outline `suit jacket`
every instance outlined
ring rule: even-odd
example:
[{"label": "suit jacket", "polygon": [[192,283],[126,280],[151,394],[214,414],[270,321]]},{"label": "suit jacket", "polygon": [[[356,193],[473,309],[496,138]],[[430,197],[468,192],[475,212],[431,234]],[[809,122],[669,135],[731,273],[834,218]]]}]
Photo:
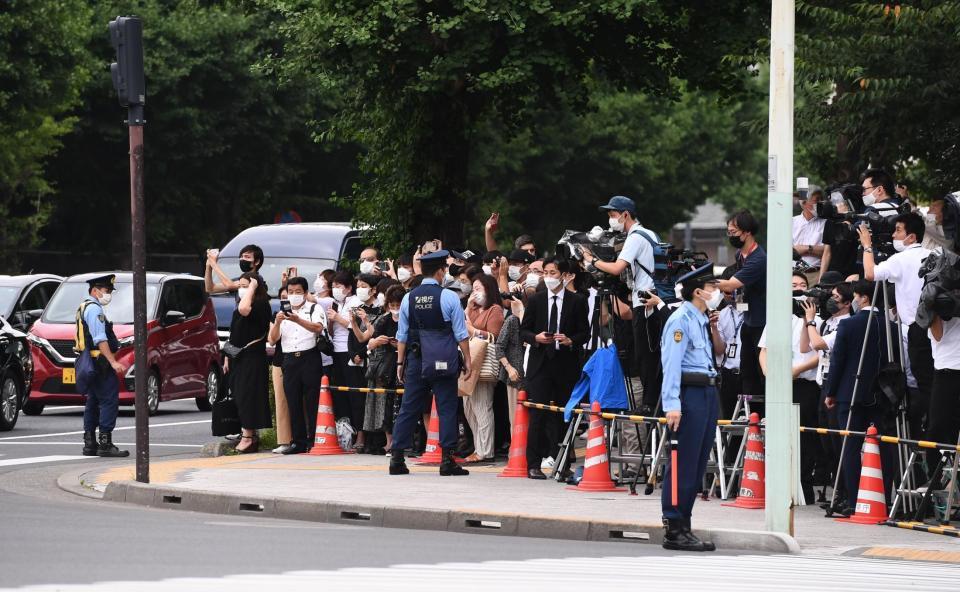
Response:
[{"label": "suit jacket", "polygon": [[[840,403],[870,404],[876,400],[874,387],[880,368],[889,362],[886,345],[887,332],[892,330],[890,324],[882,322],[883,309],[874,314],[869,336],[865,339],[869,310],[863,310],[839,323],[835,342],[830,354],[830,363],[826,394],[833,397]],[[861,350],[866,345],[860,381],[855,401],[852,399]],[[899,336],[893,335],[894,361],[899,361]]]},{"label": "suit jacket", "polygon": [[549,319],[548,300],[549,291],[544,290],[538,292],[529,298],[520,327],[521,340],[531,345],[527,371],[527,376],[533,376],[542,368],[547,360],[555,360],[574,373],[579,373],[580,353],[584,344],[588,342],[590,335],[587,297],[568,290],[564,295],[557,332],[565,335],[573,341],[572,346],[560,346],[559,351],[552,345],[544,345],[536,342],[535,336],[548,330]]}]

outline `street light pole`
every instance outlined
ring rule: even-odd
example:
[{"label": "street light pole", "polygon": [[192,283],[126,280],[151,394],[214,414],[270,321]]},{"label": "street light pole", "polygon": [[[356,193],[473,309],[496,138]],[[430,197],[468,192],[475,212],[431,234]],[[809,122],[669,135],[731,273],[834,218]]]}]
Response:
[{"label": "street light pole", "polygon": [[792,252],[791,232],[794,123],[794,52],[795,0],[772,0],[769,108],[767,222],[767,319],[766,332],[767,369],[765,399],[766,403],[766,496],[765,519],[767,530],[793,535],[793,481],[795,473],[797,451],[794,446],[792,392],[791,286]]}]

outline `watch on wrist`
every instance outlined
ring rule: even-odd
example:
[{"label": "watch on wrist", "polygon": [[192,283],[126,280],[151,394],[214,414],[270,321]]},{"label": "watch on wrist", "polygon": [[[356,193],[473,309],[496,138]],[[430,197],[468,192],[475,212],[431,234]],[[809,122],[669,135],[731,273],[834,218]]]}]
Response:
[{"label": "watch on wrist", "polygon": [[809,320],[811,321],[807,321],[806,325],[812,327],[816,327],[816,322],[813,320]]},{"label": "watch on wrist", "polygon": [[863,252],[873,254],[874,251],[873,250],[872,246],[867,246],[869,247],[864,247]]}]

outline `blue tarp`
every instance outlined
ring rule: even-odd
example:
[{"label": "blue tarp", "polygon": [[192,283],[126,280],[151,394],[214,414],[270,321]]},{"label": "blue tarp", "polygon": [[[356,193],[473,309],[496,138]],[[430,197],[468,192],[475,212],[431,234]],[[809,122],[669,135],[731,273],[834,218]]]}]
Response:
[{"label": "blue tarp", "polygon": [[570,421],[574,409],[589,392],[589,403],[599,402],[602,409],[625,409],[629,408],[624,376],[618,358],[618,353],[614,344],[597,350],[584,366],[580,379],[574,389],[565,407],[564,415],[565,421]]}]

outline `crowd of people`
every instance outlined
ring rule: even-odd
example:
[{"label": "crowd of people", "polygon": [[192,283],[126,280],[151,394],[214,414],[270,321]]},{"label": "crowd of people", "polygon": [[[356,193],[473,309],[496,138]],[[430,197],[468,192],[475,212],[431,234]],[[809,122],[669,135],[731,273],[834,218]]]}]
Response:
[{"label": "crowd of people", "polygon": [[[727,222],[727,234],[737,260],[714,281],[701,282],[671,302],[655,290],[655,250],[660,238],[641,224],[635,202],[619,195],[603,206],[610,230],[624,235],[623,246],[614,261],[600,259],[586,247],[570,260],[550,255],[528,235],[522,235],[501,251],[496,213],[485,224],[485,253],[449,250],[441,266],[424,270],[424,260],[446,249],[435,239],[391,260],[372,247],[364,249],[357,263],[358,272],[330,270],[308,279],[289,269],[271,293],[258,274],[264,253],[254,244],[241,250],[241,278],[226,278],[213,255],[207,259],[208,292],[236,291],[237,299],[229,343],[241,353],[228,359],[229,381],[244,425],[237,452],[258,451],[257,430],[272,426],[267,384],[267,345],[275,346],[271,363],[279,447],[273,452],[291,454],[307,452],[313,444],[319,383],[325,374],[335,386],[402,388],[405,343],[410,291],[433,279],[460,302],[467,341],[488,344],[465,353],[484,352],[464,365],[474,376],[460,377],[459,434],[456,453],[471,463],[487,463],[507,454],[518,392],[525,389],[531,401],[564,405],[594,347],[614,342],[642,414],[681,413],[662,407],[664,348],[674,337],[663,332],[680,301],[698,298],[709,322],[709,339],[700,346],[718,375],[719,414],[728,419],[748,405],[762,416],[766,362],[766,253],[758,241],[759,221],[748,211],[735,212]],[[915,319],[923,281],[917,270],[933,249],[953,248],[943,231],[942,206],[935,201],[925,216],[908,207],[907,191],[883,170],[868,170],[862,175],[860,200],[836,200],[815,186],[797,199],[800,212],[794,220],[793,399],[799,405],[802,425],[845,428],[864,431],[871,422],[887,434],[902,409],[886,393],[883,377],[892,363],[904,368],[907,388],[904,409],[914,436],[942,442],[956,442],[960,421],[958,389],[949,382],[960,375],[960,320],[935,317],[925,329]],[[334,414],[356,432],[351,446],[358,452],[384,455],[396,448],[392,438],[401,398],[395,395],[334,392]],[[801,444],[801,480],[808,503],[814,500],[814,486],[831,484],[841,457],[837,439],[804,434]],[[532,409],[527,452],[529,478],[545,479],[542,469],[554,464],[564,429],[561,415]],[[817,204],[832,200],[840,214],[850,207],[890,219],[893,253],[876,255],[867,218],[819,219]],[[860,442],[852,438],[843,453],[841,488],[847,492],[848,512],[854,503],[860,471]],[[597,299],[598,276],[628,277],[625,288],[608,301]],[[420,434],[411,445],[422,452],[431,409],[429,400],[418,410]],[[889,483],[894,473],[893,451],[884,446],[884,472]],[[284,304],[275,315],[270,310],[271,296]]]}]

